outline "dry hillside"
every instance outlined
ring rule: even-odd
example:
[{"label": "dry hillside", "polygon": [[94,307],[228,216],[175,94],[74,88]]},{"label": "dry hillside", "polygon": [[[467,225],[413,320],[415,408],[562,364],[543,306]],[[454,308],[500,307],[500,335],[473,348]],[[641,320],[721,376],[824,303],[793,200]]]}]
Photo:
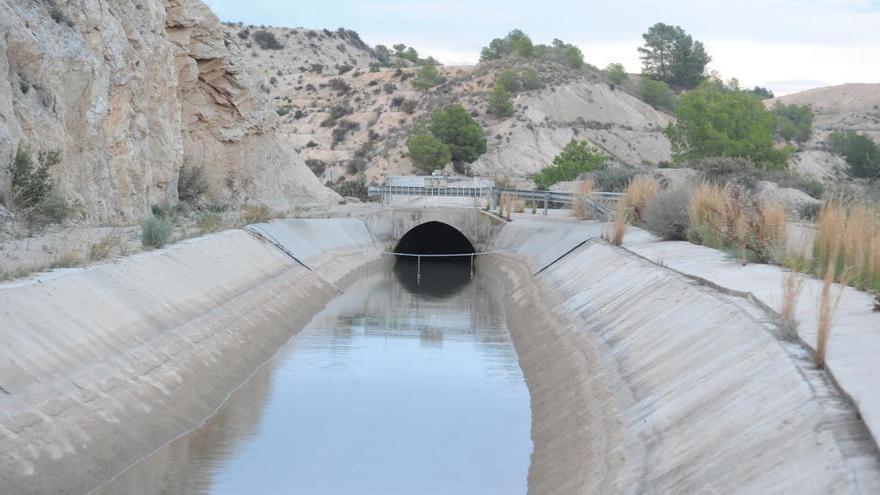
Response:
[{"label": "dry hillside", "polygon": [[[473,165],[474,172],[484,175],[510,177],[535,173],[548,164],[573,136],[589,140],[619,164],[652,166],[670,159],[670,147],[661,130],[672,120],[624,90],[611,88],[600,71],[588,66],[578,72],[552,62],[532,61],[482,63],[472,67],[440,67],[445,83],[424,91],[414,89],[410,83],[418,68],[371,68],[377,61],[374,51],[350,31],[244,27],[235,23],[224,26],[229,36],[247,55],[242,62],[250,72],[263,76],[262,84],[272,97],[282,118],[282,130],[289,142],[320,171],[325,181],[364,172],[367,181],[378,181],[383,174],[405,174],[413,171],[404,146],[414,124],[427,117],[435,109],[451,103],[461,103],[480,122],[488,139],[488,152]],[[531,67],[539,73],[545,87],[519,93],[515,98],[515,116],[499,120],[486,114],[486,102],[498,73],[510,67],[519,73]],[[252,36],[259,30],[270,31],[281,46],[277,49],[262,49]]]}]

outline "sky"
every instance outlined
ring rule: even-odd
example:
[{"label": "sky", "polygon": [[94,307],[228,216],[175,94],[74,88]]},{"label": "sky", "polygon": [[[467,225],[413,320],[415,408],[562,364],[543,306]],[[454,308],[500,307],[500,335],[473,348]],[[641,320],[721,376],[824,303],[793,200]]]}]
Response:
[{"label": "sky", "polygon": [[587,62],[601,68],[612,62],[623,63],[628,72],[640,72],[637,49],[647,28],[657,22],[682,26],[695,39],[703,42],[713,59],[708,69],[717,71],[725,80],[736,77],[743,86],[766,86],[779,95],[816,87],[853,82],[880,82],[880,0],[688,0],[630,0],[597,2],[592,0],[525,1],[521,0],[414,0],[405,2],[341,0],[205,0],[222,20],[248,24],[321,29],[343,27],[357,31],[363,40],[371,45],[404,43],[448,65],[476,64],[482,46],[516,28],[524,30],[537,43],[550,43],[555,37],[581,47]]}]

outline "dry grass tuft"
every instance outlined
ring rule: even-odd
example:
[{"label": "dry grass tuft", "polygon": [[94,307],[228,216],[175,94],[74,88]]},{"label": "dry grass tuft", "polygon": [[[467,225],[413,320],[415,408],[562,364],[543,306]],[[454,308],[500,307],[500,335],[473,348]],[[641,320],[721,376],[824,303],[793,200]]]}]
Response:
[{"label": "dry grass tuft", "polygon": [[242,223],[245,225],[268,222],[276,216],[266,205],[246,205],[241,214]]},{"label": "dry grass tuft", "polygon": [[510,220],[512,212],[521,213],[525,210],[525,201],[522,199],[514,195],[506,193],[502,193],[499,200],[499,216]]},{"label": "dry grass tuft", "polygon": [[594,183],[592,179],[588,179],[578,183],[573,199],[572,208],[573,215],[580,220],[588,220],[592,218],[592,208],[588,200],[594,189]]},{"label": "dry grass tuft", "polygon": [[761,262],[768,262],[781,256],[785,238],[786,224],[786,215],[783,206],[772,204],[766,204],[744,191],[727,185],[721,186],[709,183],[702,183],[692,196],[688,209],[689,225],[688,237],[691,241],[719,249],[736,249],[744,262],[751,258]]},{"label": "dry grass tuft", "polygon": [[623,196],[618,202],[614,220],[610,233],[606,232],[605,237],[612,244],[618,246],[622,244],[626,229],[626,224],[631,222],[642,223],[647,204],[660,190],[659,182],[651,176],[643,175],[636,177],[631,180]]},{"label": "dry grass tuft", "polygon": [[835,279],[836,269],[837,268],[830,262],[823,279],[823,284],[819,299],[819,306],[816,350],[815,357],[815,363],[818,368],[824,368],[827,355],[828,341],[835,312],[839,304],[846,286],[852,273],[852,270],[844,270],[840,277],[840,285],[837,295],[832,299],[832,287]]},{"label": "dry grass tuft", "polygon": [[865,290],[880,290],[880,213],[877,208],[865,203],[854,203],[846,204],[840,201],[833,200],[825,203],[821,209],[817,223],[817,232],[813,247],[814,271],[817,275],[825,277],[827,271],[833,268],[836,275],[835,281],[840,282],[847,271],[851,278],[851,283],[854,287]]},{"label": "dry grass tuft", "polygon": [[124,243],[119,229],[113,229],[113,230],[96,243],[92,243],[89,250],[89,259],[95,261],[104,259],[110,256],[114,249],[120,250],[120,246]]},{"label": "dry grass tuft", "polygon": [[804,281],[804,276],[798,272],[790,271],[783,280],[782,297],[780,308],[780,313],[782,320],[784,329],[793,335],[796,330],[797,323],[796,318],[796,310],[799,296],[802,290]]}]

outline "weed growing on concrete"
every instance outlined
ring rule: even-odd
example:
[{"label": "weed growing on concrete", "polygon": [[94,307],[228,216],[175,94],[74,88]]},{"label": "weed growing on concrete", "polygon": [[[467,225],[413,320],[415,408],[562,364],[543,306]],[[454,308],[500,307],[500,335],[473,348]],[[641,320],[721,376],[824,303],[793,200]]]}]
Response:
[{"label": "weed growing on concrete", "polygon": [[818,368],[824,368],[827,355],[828,343],[834,314],[839,304],[846,286],[852,273],[851,270],[846,269],[840,277],[840,285],[836,297],[832,297],[832,288],[837,270],[832,261],[827,268],[823,281],[822,291],[820,292],[817,334],[817,341],[815,357],[815,363]]},{"label": "weed growing on concrete", "polygon": [[797,323],[796,318],[796,310],[799,296],[803,287],[804,279],[803,275],[797,272],[791,271],[783,278],[782,297],[780,308],[780,313],[783,329],[788,336],[795,336]]},{"label": "weed growing on concrete", "polygon": [[660,190],[659,182],[651,176],[641,175],[632,179],[627,187],[623,196],[618,202],[614,221],[611,227],[611,232],[607,235],[608,241],[617,246],[622,244],[626,229],[626,223],[643,223],[646,205]]},{"label": "weed growing on concrete", "polygon": [[592,209],[589,202],[589,198],[593,191],[594,187],[594,183],[592,179],[589,179],[578,182],[572,204],[572,212],[575,217],[581,220],[588,220],[592,218]]}]

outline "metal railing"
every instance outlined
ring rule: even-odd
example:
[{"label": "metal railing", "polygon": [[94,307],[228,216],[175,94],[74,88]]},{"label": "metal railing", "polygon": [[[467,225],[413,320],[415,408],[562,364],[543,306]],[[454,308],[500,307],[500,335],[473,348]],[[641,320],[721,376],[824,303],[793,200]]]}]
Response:
[{"label": "metal railing", "polygon": [[[559,205],[571,207],[581,195],[570,192],[541,191],[499,188],[495,187],[445,187],[439,188],[412,186],[381,185],[368,187],[368,194],[372,197],[382,196],[389,199],[393,196],[449,197],[470,198],[486,198],[490,203],[490,208],[495,208],[500,202],[501,195],[505,194],[520,199],[542,203],[545,216],[550,205]],[[585,199],[593,214],[593,218],[600,218],[611,219],[614,215],[617,203],[622,195],[621,193],[601,192],[594,192],[587,195]]]}]

